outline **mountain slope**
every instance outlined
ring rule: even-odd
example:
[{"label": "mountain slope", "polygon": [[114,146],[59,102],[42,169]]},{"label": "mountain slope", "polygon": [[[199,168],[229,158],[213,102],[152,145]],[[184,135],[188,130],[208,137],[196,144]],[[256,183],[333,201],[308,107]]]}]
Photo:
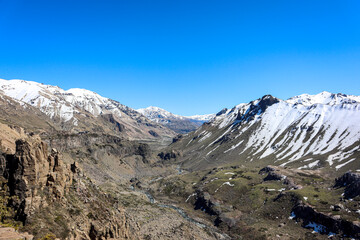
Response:
[{"label": "mountain slope", "polygon": [[257,165],[272,164],[296,167],[301,169],[327,167],[337,170],[360,169],[359,161],[360,139],[360,97],[341,94],[333,94],[325,92],[315,95],[300,95],[284,101],[268,95],[247,104],[240,104],[231,109],[225,109],[218,113],[214,119],[197,130],[172,145],[174,149],[183,150],[185,156],[182,160],[187,167],[196,169],[228,163],[241,163],[249,165]]},{"label": "mountain slope", "polygon": [[6,80],[0,79],[0,92],[25,106],[24,103],[28,104],[38,109],[44,113],[56,123],[61,126],[61,129],[74,132],[90,131],[91,132],[104,132],[132,139],[140,139],[144,140],[149,139],[166,138],[170,138],[175,135],[172,131],[160,125],[150,121],[134,110],[111,99],[103,97],[98,94],[88,90],[73,88],[75,89],[64,90],[56,86],[46,85],[30,81],[18,80]]},{"label": "mountain slope", "polygon": [[145,116],[149,119],[154,122],[159,123],[171,129],[176,132],[181,134],[190,132],[195,130],[205,122],[206,122],[213,118],[215,114],[200,115],[190,116],[187,117],[174,114],[158,107],[149,106],[149,107],[136,110]]},{"label": "mountain slope", "polygon": [[26,103],[17,100],[7,96],[0,92],[0,122],[11,125],[13,128],[18,127],[23,127],[26,131],[31,132],[35,132],[40,134],[44,132],[50,134],[61,130],[61,126],[57,124],[49,117],[38,109]]}]

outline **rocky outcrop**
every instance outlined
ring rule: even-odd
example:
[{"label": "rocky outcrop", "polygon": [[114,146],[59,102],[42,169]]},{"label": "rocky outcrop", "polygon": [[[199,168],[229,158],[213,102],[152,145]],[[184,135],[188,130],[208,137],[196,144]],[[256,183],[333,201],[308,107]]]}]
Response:
[{"label": "rocky outcrop", "polygon": [[172,139],[172,143],[174,143],[180,140],[180,139],[184,136],[180,134],[178,135]]},{"label": "rocky outcrop", "polygon": [[87,229],[86,231],[82,231],[76,230],[69,239],[74,240],[81,240],[86,239],[95,240],[128,239],[132,239],[134,240],[141,239],[137,234],[138,228],[134,229],[133,227],[134,225],[129,219],[124,210],[121,210],[107,219],[106,218],[107,224],[101,221],[94,221],[93,219],[87,220],[83,223],[83,228]]},{"label": "rocky outcrop", "polygon": [[237,116],[236,120],[243,121],[243,120],[248,121],[250,121],[254,119],[254,116],[262,113],[269,107],[274,104],[279,102],[279,99],[276,98],[270,95],[265,95],[257,102],[251,102],[251,104],[248,110],[245,114],[242,114],[240,111],[239,114]]},{"label": "rocky outcrop", "polygon": [[199,209],[203,211],[212,216],[214,215],[218,216],[221,212],[215,207],[218,205],[211,195],[207,192],[197,191],[197,196],[196,200],[194,204],[194,209],[197,210]]},{"label": "rocky outcrop", "polygon": [[46,137],[45,141],[52,147],[57,149],[62,152],[79,151],[83,149],[87,149],[86,153],[90,156],[98,156],[97,149],[99,150],[105,149],[107,153],[115,155],[122,158],[128,156],[138,155],[141,156],[145,159],[149,157],[151,149],[148,144],[141,143],[134,141],[130,141],[125,139],[110,135],[104,134],[96,134],[84,132],[80,134],[60,134]]},{"label": "rocky outcrop", "polygon": [[263,175],[267,173],[275,171],[275,168],[270,166],[267,166],[263,168],[259,171],[259,174]]},{"label": "rocky outcrop", "polygon": [[219,116],[227,112],[227,110],[229,109],[225,108],[223,109],[216,114],[216,116]]},{"label": "rocky outcrop", "polygon": [[264,181],[274,181],[272,180],[279,181],[283,180],[287,177],[285,176],[275,172],[269,172],[267,176],[264,179]]},{"label": "rocky outcrop", "polygon": [[46,187],[53,199],[60,199],[69,188],[72,182],[72,173],[69,167],[63,164],[59,156],[59,153],[54,149],[52,149],[51,154],[48,156],[46,144],[38,139],[31,143],[27,141],[21,140],[16,141],[16,153],[13,155],[6,155],[2,161],[2,171],[4,176],[8,181],[10,196],[16,196],[17,198],[10,203],[16,210],[16,219],[25,223],[27,216],[32,214],[40,205],[45,206],[48,204],[45,199],[41,198],[40,194]]},{"label": "rocky outcrop", "polygon": [[292,178],[286,177],[288,178],[284,179],[283,183],[288,186],[289,189],[301,189],[304,188],[300,185],[295,183],[295,182]]},{"label": "rocky outcrop", "polygon": [[153,136],[155,137],[159,137],[159,134],[156,132],[152,130],[149,130],[148,133]]},{"label": "rocky outcrop", "polygon": [[342,237],[360,239],[360,226],[359,222],[355,221],[350,221],[343,218],[339,215],[333,215],[330,213],[324,213],[319,211],[312,206],[307,203],[303,203],[303,198],[294,192],[281,192],[274,200],[274,202],[278,202],[283,204],[286,201],[291,202],[292,207],[291,210],[291,218],[298,222],[302,222],[302,227],[316,229],[316,231],[322,234],[328,234],[332,233],[337,235],[337,239],[343,239]]},{"label": "rocky outcrop", "polygon": [[35,235],[35,238],[43,237],[48,233],[60,238],[77,240],[84,239],[98,240],[113,239],[139,239],[135,232],[137,227],[122,208],[118,207],[118,200],[102,192],[82,171],[78,166],[76,162],[70,165],[64,164],[61,158],[61,154],[55,149],[48,150],[47,145],[38,138],[34,138],[30,141],[20,140],[16,141],[16,154],[0,154],[0,171],[3,180],[7,183],[8,201],[6,205],[15,211],[15,220],[23,222],[23,230]]},{"label": "rocky outcrop", "polygon": [[207,192],[204,192],[200,190],[199,190],[197,191],[196,192],[196,199],[194,203],[194,210],[200,210],[204,212],[213,217],[214,224],[215,226],[219,226],[220,224],[224,224],[228,226],[229,227],[233,227],[237,224],[238,218],[233,216],[235,212],[223,212],[222,209],[226,206],[221,206],[220,202],[217,200]]},{"label": "rocky outcrop", "polygon": [[118,132],[123,132],[125,130],[125,126],[117,121],[115,120],[117,119],[115,119],[113,114],[105,114],[100,116],[106,121],[111,122],[109,123],[113,124],[113,130],[117,131]]},{"label": "rocky outcrop", "polygon": [[288,189],[300,189],[303,187],[300,185],[296,184],[294,180],[283,174],[281,174],[281,173],[277,167],[270,166],[266,166],[259,171],[259,174],[264,175],[267,173],[267,176],[262,180],[267,181],[283,181],[283,184],[287,185]]},{"label": "rocky outcrop", "polygon": [[308,205],[302,203],[298,203],[292,210],[294,214],[296,219],[303,219],[303,226],[306,227],[310,224],[315,224],[320,225],[319,229],[320,229],[321,233],[328,234],[331,232],[333,233],[340,234],[354,238],[359,239],[360,237],[360,224],[357,222],[353,222],[346,220],[340,218],[340,216],[331,216],[317,211],[312,207]]},{"label": "rocky outcrop", "polygon": [[360,195],[360,174],[356,173],[348,172],[342,176],[338,178],[336,178],[334,187],[337,188],[341,187],[345,187],[344,196],[344,198],[348,199],[353,198]]},{"label": "rocky outcrop", "polygon": [[168,152],[160,152],[158,155],[159,158],[160,156],[160,159],[164,160],[168,160],[175,159],[182,156],[182,153],[179,151],[176,150],[172,150]]}]

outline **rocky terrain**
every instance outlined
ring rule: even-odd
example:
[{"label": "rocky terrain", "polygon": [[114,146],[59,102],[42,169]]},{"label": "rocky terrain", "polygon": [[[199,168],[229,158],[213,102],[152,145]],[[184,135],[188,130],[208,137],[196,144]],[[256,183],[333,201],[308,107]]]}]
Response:
[{"label": "rocky terrain", "polygon": [[[81,169],[76,161],[69,164],[64,163],[65,157],[56,148],[48,149],[48,145],[37,136],[26,135],[24,140],[16,140],[14,153],[6,154],[0,151],[0,163],[1,189],[0,193],[1,225],[0,232],[12,239],[20,237],[28,239],[168,239],[175,237],[182,239],[223,239],[216,236],[222,236],[214,230],[206,231],[199,226],[188,221],[173,209],[163,207],[153,203],[143,190],[138,190],[142,185],[129,177],[142,176],[133,172],[123,175],[119,172],[117,176],[114,171],[127,167],[122,166],[107,172],[97,164],[98,171],[87,169]],[[134,148],[126,148],[126,142],[121,142],[122,145],[118,145],[118,152],[113,153],[123,157],[130,156],[141,156],[142,163],[149,153],[142,148],[147,145],[139,143],[137,152],[132,152]],[[77,153],[84,142],[73,136],[64,136],[64,140],[56,139],[57,143],[51,143],[61,148],[74,149]],[[110,144],[119,139],[101,136],[93,136],[93,140],[99,144],[101,139]],[[18,132],[14,129],[9,131],[9,135],[17,136]],[[117,160],[111,159],[101,164],[109,163]],[[32,233],[18,233],[14,229],[19,231]],[[137,183],[136,190],[132,184]],[[92,156],[81,156],[86,159]],[[96,179],[91,181],[90,175]],[[78,157],[68,158],[73,159],[79,159]],[[111,178],[115,174],[117,178]],[[92,142],[86,145],[91,146]],[[105,161],[104,158],[98,161]]]},{"label": "rocky terrain", "polygon": [[360,97],[323,92],[317,95],[301,95],[284,101],[268,95],[246,104],[240,104],[231,109],[223,109],[211,120],[203,116],[194,116],[201,124],[191,132],[186,122],[191,121],[191,117],[181,117],[156,108],[141,114],[117,102],[86,90],[78,89],[63,90],[57,87],[19,80],[12,81],[0,80],[0,239],[63,239],[288,239],[360,239],[360,182],[359,149],[360,129],[358,123]]},{"label": "rocky terrain", "polygon": [[72,164],[64,164],[60,154],[56,149],[52,149],[48,155],[47,145],[38,138],[34,137],[27,140],[17,140],[15,154],[0,154],[1,193],[1,198],[3,203],[2,212],[2,223],[12,225],[21,230],[31,232],[36,238],[56,236],[61,238],[76,239],[99,239],[103,237],[137,239],[135,228],[137,227],[117,204],[117,200],[107,195],[95,186],[78,167],[76,162]]},{"label": "rocky terrain", "polygon": [[360,237],[359,210],[359,194],[350,199],[345,196],[347,183],[355,184],[358,180],[360,174],[348,173],[337,179],[318,170],[301,170],[270,166],[260,169],[237,166],[214,168],[210,170],[197,171],[174,176],[166,177],[150,183],[150,187],[153,191],[154,196],[159,199],[175,202],[184,209],[191,211],[193,215],[209,221],[224,233],[228,234],[231,239],[297,239],[301,237],[307,239],[341,239],[352,238],[356,239]]}]

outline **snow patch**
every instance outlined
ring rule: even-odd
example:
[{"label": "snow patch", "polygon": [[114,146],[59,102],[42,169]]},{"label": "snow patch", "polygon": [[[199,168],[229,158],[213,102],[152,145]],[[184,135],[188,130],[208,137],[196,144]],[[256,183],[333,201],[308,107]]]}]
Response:
[{"label": "snow patch", "polygon": [[340,164],[335,167],[336,169],[337,170],[338,170],[344,166],[350,163],[351,162],[355,161],[357,159],[354,158],[342,164]]},{"label": "snow patch", "polygon": [[219,187],[215,190],[215,194],[222,186],[227,185],[232,187],[235,185],[230,183],[231,182],[224,182],[224,183],[219,186],[221,187]]},{"label": "snow patch", "polygon": [[188,202],[190,198],[197,195],[198,194],[194,193],[190,195],[189,195],[187,199],[186,198],[185,202]]},{"label": "snow patch", "polygon": [[313,168],[319,164],[320,160],[317,160],[313,162],[298,168],[299,169],[309,169]]}]

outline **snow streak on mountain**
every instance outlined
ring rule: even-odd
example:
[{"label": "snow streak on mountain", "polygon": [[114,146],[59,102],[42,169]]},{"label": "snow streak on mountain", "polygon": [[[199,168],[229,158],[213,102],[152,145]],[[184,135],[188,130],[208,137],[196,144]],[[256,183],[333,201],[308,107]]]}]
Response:
[{"label": "snow streak on mountain", "polygon": [[36,82],[20,80],[6,80],[0,79],[0,93],[8,96],[22,104],[28,104],[37,108],[51,118],[62,123],[67,129],[76,127],[81,124],[86,128],[92,128],[96,129],[103,128],[103,122],[109,122],[114,125],[116,131],[133,138],[152,138],[160,135],[169,136],[174,136],[173,132],[156,123],[152,123],[146,118],[134,110],[111,99],[103,97],[96,93],[88,90],[75,88],[67,90],[64,90],[56,86],[46,85]]},{"label": "snow streak on mountain", "polygon": [[319,167],[333,167],[339,169],[349,165],[359,164],[358,160],[360,148],[360,97],[342,94],[333,94],[326,91],[316,95],[303,94],[284,101],[268,95],[247,104],[240,104],[231,109],[224,109],[208,124],[203,126],[194,133],[181,140],[186,153],[198,149],[197,157],[201,156],[199,162],[187,162],[187,164],[199,167],[206,162],[218,161],[233,162],[247,162],[253,164],[257,162],[297,167],[301,169]]}]

